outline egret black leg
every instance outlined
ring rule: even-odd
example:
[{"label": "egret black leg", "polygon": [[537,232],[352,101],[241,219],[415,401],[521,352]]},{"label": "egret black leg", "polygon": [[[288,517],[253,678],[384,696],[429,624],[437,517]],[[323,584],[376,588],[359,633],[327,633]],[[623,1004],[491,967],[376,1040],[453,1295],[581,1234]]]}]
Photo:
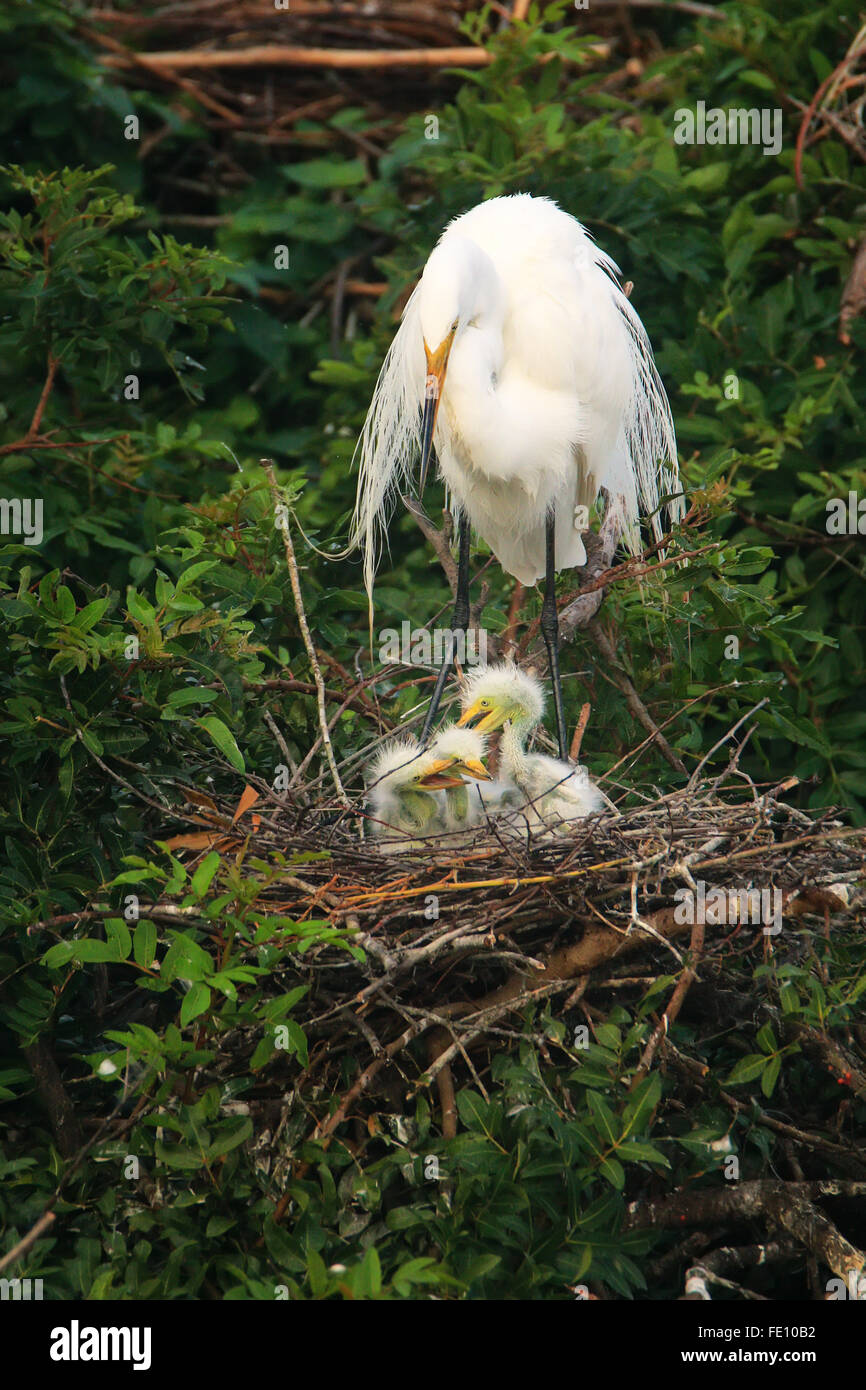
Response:
[{"label": "egret black leg", "polygon": [[459,525],[457,584],[451,631],[448,638],[448,650],[439,672],[420,738],[423,747],[428,741],[446,682],[454,662],[455,632],[462,631],[465,636],[470,616],[469,591],[469,569],[471,530],[467,517],[461,516]]},{"label": "egret black leg", "polygon": [[540,624],[548,654],[552,685],[557,736],[560,759],[568,759],[567,740],[559,662],[559,628],[555,584],[556,571],[555,562],[555,511],[551,508],[546,521],[546,586]]}]

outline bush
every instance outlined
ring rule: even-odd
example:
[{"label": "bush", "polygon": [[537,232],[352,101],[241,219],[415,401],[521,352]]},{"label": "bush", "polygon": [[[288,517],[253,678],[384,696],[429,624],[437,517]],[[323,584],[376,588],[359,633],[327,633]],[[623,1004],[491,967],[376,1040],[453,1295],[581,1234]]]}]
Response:
[{"label": "bush", "polygon": [[[853,385],[865,332],[843,351],[834,337],[840,293],[861,224],[865,169],[845,143],[829,137],[805,154],[802,190],[793,173],[798,109],[831,70],[852,26],[845,6],[729,4],[718,20],[659,19],[666,44],[628,95],[602,82],[562,0],[492,38],[487,11],[466,21],[470,40],[490,42],[493,64],[460,74],[431,141],[419,111],[377,161],[359,160],[353,140],[373,123],[361,107],[303,126],[326,147],[248,156],[249,186],[215,192],[213,246],[182,245],[164,230],[166,175],[182,152],[192,172],[208,160],[213,138],[197,112],[104,75],[71,7],[15,1],[0,22],[27,54],[0,107],[7,166],[0,229],[0,466],[6,503],[42,501],[42,542],[6,535],[0,554],[4,862],[0,874],[0,1095],[9,1102],[1,1204],[6,1249],[37,1219],[66,1158],[34,1092],[52,1057],[95,1146],[62,1180],[57,1236],[34,1247],[28,1268],[62,1297],[272,1297],[275,1283],[294,1297],[559,1297],[590,1275],[626,1298],[645,1288],[646,1235],[622,1230],[625,1195],[712,1171],[731,1116],[716,1099],[684,1118],[657,1074],[626,1097],[662,979],[633,1006],[610,1011],[580,1067],[541,1062],[534,1041],[496,1059],[488,1096],[463,1088],[458,1139],[440,1140],[423,1094],[356,1160],[348,1143],[311,1143],[306,1108],[323,1108],[321,1095],[271,1111],[302,1176],[260,1163],[244,1099],[263,1075],[281,1088],[303,1084],[307,1039],[291,1015],[309,983],[298,963],[315,940],[354,952],[350,931],[262,914],[260,896],[282,865],[209,851],[195,867],[175,854],[208,846],[225,805],[272,786],[285,755],[300,764],[318,734],[313,676],[292,604],[263,456],[276,459],[317,645],[328,653],[329,712],[367,636],[357,560],[337,559],[354,493],[351,455],[399,303],[445,220],[484,196],[518,189],[557,197],[623,265],[671,395],[693,514],[678,544],[699,553],[687,568],[609,592],[603,621],[642,700],[690,768],[761,700],[741,766],[759,782],[799,777],[798,804],[866,817],[862,537],[827,532],[828,502],[863,490],[866,437]],[[670,788],[678,777],[653,748],[631,758],[644,733],[585,635],[567,654],[570,720],[585,698],[594,708],[584,756],[598,773],[624,757],[636,791]],[[673,143],[674,112],[696,103],[781,106],[785,138],[781,154]],[[406,516],[394,522],[391,567],[380,575],[376,603],[383,623],[428,622],[446,598],[424,541]],[[807,971],[787,981],[810,1027],[847,1027],[863,953],[848,941],[822,955],[823,984]],[[334,264],[373,261],[389,290],[337,343],[315,297]],[[770,1095],[782,1046],[760,1031],[735,1082]],[[118,132],[130,109],[169,130],[153,159],[144,162]],[[839,1093],[802,1069],[791,1083],[801,1104],[829,1126]],[[129,1153],[159,1177],[151,1206],[125,1194],[115,1175]],[[775,1138],[737,1119],[754,1176],[773,1166]],[[146,888],[171,900],[175,917],[129,917],[127,897]],[[349,706],[332,729],[338,758],[354,754],[365,727]],[[501,632],[512,587],[494,567],[484,624]],[[421,1153],[446,1161],[452,1185],[433,1199],[422,1182]],[[395,720],[417,703],[423,688],[402,678],[384,692]],[[706,1053],[713,1083],[725,1081],[736,1060],[721,1036]],[[763,965],[736,984],[778,1000],[783,983]],[[563,1020],[538,1010],[525,1029],[563,1039]],[[290,1230],[271,1218],[281,1191],[298,1212]],[[291,241],[290,279],[274,268],[273,246]],[[521,619],[538,617],[541,596],[527,595]],[[196,845],[183,798],[204,827]],[[198,1089],[218,1057],[225,1073]],[[184,911],[210,925],[184,928]]]}]

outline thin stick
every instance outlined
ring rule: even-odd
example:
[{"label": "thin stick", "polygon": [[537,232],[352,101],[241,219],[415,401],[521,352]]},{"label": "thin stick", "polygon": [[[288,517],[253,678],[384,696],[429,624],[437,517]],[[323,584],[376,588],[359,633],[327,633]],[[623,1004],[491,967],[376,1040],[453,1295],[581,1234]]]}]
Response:
[{"label": "thin stick", "polygon": [[[165,65],[156,69],[167,80],[172,81],[206,107],[234,127],[243,123],[243,117],[218,101],[192,81],[181,77]],[[105,34],[83,26],[82,31],[87,38],[111,49],[125,66],[130,58],[144,69],[149,70],[152,66],[146,53],[134,53],[116,40]]]},{"label": "thin stick", "polygon": [[591,711],[591,706],[588,701],[582,705],[570,750],[570,758],[572,762],[577,762],[579,757],[583,736],[589,720]]},{"label": "thin stick", "polygon": [[663,1038],[667,1036],[671,1025],[676,1019],[691,985],[697,975],[697,967],[703,950],[705,931],[705,924],[698,919],[700,915],[696,914],[690,945],[689,963],[681,975],[668,1004],[664,1011],[645,1048],[629,1088],[633,1091],[647,1074],[651,1066],[657,1049]]},{"label": "thin stick", "polygon": [[[106,67],[126,67],[138,65],[143,61],[154,70],[171,69],[175,72],[191,68],[206,69],[266,66],[323,67],[334,69],[388,68],[393,67],[486,66],[494,61],[493,54],[481,47],[448,47],[374,50],[310,48],[275,45],[263,45],[225,51],[201,50],[167,51],[129,55],[107,54],[100,59]],[[601,59],[608,58],[611,50],[607,42],[587,45],[586,51]],[[543,54],[539,61],[543,63],[558,55]]]},{"label": "thin stick", "polygon": [[593,0],[593,4],[599,6],[624,6],[628,8],[656,8],[675,11],[703,18],[721,19],[725,17],[723,11],[712,5],[701,3],[697,0]]},{"label": "thin stick", "polygon": [[702,770],[712,756],[741,726],[744,722],[769,702],[769,697],[765,697],[741,717],[704,756],[695,769],[687,786],[687,791],[692,791],[696,785]]},{"label": "thin stick", "polygon": [[346,809],[351,809],[351,804],[343,787],[337,768],[329,732],[325,703],[325,685],[305,614],[296,559],[288,522],[288,510],[281,501],[272,461],[262,459],[262,467],[268,479],[275,513],[282,534],[297,617],[315,681],[320,730],[322,741],[337,794]]},{"label": "thin stick", "polygon": [[57,370],[59,366],[59,360],[49,350],[47,364],[47,373],[40,396],[25,439],[34,439],[38,436],[45,407],[53,386]]},{"label": "thin stick", "polygon": [[56,1219],[55,1214],[51,1211],[45,1211],[27,1234],[0,1260],[0,1273],[23,1256],[30,1248],[44,1233]]},{"label": "thin stick", "polygon": [[402,499],[405,507],[435,551],[447,579],[453,595],[457,592],[457,566],[451,549],[454,531],[453,518],[448,510],[443,511],[443,526],[441,530],[436,527],[418,500],[406,494]]},{"label": "thin stick", "polygon": [[606,633],[597,620],[593,619],[588,626],[588,631],[604,655],[609,666],[609,678],[617,685],[625,697],[627,705],[640,724],[645,728],[666,760],[676,771],[685,776],[687,772],[685,765],[666,740],[644,705],[626,672],[618,666],[616,652]]}]

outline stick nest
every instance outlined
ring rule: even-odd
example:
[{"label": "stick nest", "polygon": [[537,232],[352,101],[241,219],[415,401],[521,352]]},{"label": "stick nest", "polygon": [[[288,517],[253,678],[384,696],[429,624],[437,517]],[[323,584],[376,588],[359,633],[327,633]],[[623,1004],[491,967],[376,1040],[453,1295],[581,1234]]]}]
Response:
[{"label": "stick nest", "polygon": [[[639,954],[650,973],[680,974],[686,951],[695,965],[695,928],[687,905],[690,892],[706,906],[706,925],[701,931],[702,972],[728,954],[780,952],[798,959],[808,935],[793,929],[805,917],[824,932],[863,923],[866,830],[850,829],[828,812],[817,818],[779,803],[772,791],[719,792],[710,782],[676,791],[621,814],[615,810],[579,823],[569,837],[553,842],[502,843],[483,829],[459,848],[383,856],[372,840],[360,840],[354,814],[286,806],[273,818],[249,810],[211,841],[222,854],[245,847],[241,873],[254,874],[277,856],[286,869],[256,898],[255,913],[340,928],[354,952],[320,936],[274,984],[281,990],[298,984],[298,973],[311,988],[294,1015],[310,1041],[310,1070],[337,1078],[346,1055],[362,1063],[363,1090],[381,1067],[426,1034],[428,1068],[421,1057],[407,1066],[413,1080],[426,1085],[459,1052],[468,1063],[468,1048],[528,1002],[563,993],[579,997],[586,987],[620,989]],[[251,814],[258,829],[246,840],[241,831]],[[782,931],[774,931],[773,904],[781,909]],[[405,1056],[397,1063],[408,1080]]]}]

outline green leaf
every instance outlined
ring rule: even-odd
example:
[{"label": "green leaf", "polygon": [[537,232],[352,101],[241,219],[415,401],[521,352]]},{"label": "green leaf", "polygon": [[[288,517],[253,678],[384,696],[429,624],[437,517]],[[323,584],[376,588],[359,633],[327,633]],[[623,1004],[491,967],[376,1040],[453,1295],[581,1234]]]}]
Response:
[{"label": "green leaf", "polygon": [[119,917],[105,920],[105,928],[108,941],[115,951],[114,959],[119,961],[127,959],[132,951],[132,936],[124,920]]},{"label": "green leaf", "polygon": [[182,688],[171,692],[168,697],[167,704],[172,708],[177,709],[196,704],[209,703],[218,698],[218,691],[196,685]]},{"label": "green leaf", "polygon": [[180,1019],[181,1027],[185,1026],[208,1009],[211,1002],[211,991],[208,986],[200,982],[194,982],[184,996],[180,1013]]},{"label": "green leaf", "polygon": [[133,936],[133,951],[136,962],[144,968],[150,968],[155,957],[157,941],[157,932],[154,922],[147,920],[140,920],[136,926]]},{"label": "green leaf", "polygon": [[770,1024],[766,1023],[761,1027],[756,1036],[756,1042],[763,1052],[770,1054],[778,1052],[778,1044]]},{"label": "green leaf", "polygon": [[777,1054],[770,1059],[761,1076],[761,1088],[764,1095],[768,1098],[772,1095],[781,1070],[782,1060],[781,1056]]},{"label": "green leaf", "polygon": [[117,961],[116,947],[109,942],[91,938],[85,938],[74,943],[73,957],[83,963],[100,963]]},{"label": "green leaf", "polygon": [[170,982],[179,977],[193,981],[208,977],[214,973],[214,964],[211,956],[186,933],[173,933],[174,939],[162,962],[160,975],[163,980]]},{"label": "green leaf", "polygon": [[670,1164],[665,1155],[653,1145],[642,1141],[626,1140],[620,1142],[617,1147],[617,1157],[622,1160],[628,1159],[651,1162],[669,1168]]},{"label": "green leaf", "polygon": [[586,1094],[587,1107],[591,1112],[596,1121],[596,1126],[599,1131],[611,1145],[616,1145],[621,1131],[621,1125],[606,1102],[597,1091],[588,1090]]},{"label": "green leaf", "polygon": [[42,958],[42,963],[49,969],[59,968],[67,964],[74,957],[77,942],[59,942],[46,951]]},{"label": "green leaf", "polygon": [[764,1054],[749,1054],[737,1062],[730,1074],[726,1079],[727,1085],[744,1084],[753,1080],[762,1073],[768,1062],[768,1057]]},{"label": "green leaf", "polygon": [[210,852],[195,871],[191,879],[190,885],[193,893],[199,898],[205,895],[221,863],[220,855],[215,852]]},{"label": "green leaf", "polygon": [[319,189],[352,187],[363,182],[366,177],[365,166],[360,159],[341,161],[326,159],[312,159],[296,165],[284,166],[284,171],[287,176],[302,187]]},{"label": "green leaf", "polygon": [[656,1071],[642,1080],[629,1096],[624,1115],[628,1134],[638,1134],[644,1131],[660,1101],[662,1092],[662,1079]]},{"label": "green leaf", "polygon": [[615,1158],[605,1158],[600,1161],[599,1170],[608,1182],[618,1191],[622,1191],[625,1185],[625,1173],[621,1164]]},{"label": "green leaf", "polygon": [[381,1266],[378,1254],[374,1246],[369,1246],[360,1265],[361,1291],[371,1296],[377,1296],[381,1291],[382,1281]]},{"label": "green leaf", "polygon": [[306,1257],[307,1263],[307,1270],[311,1294],[314,1299],[319,1299],[324,1295],[328,1286],[328,1275],[326,1267],[320,1255],[314,1249],[308,1249]]},{"label": "green leaf", "polygon": [[240,773],[245,773],[245,764],[244,759],[233,736],[222,720],[215,716],[209,715],[196,720],[197,725],[208,733],[216,746],[234,768]]},{"label": "green leaf", "polygon": [[166,1143],[159,1139],[155,1139],[154,1150],[156,1158],[170,1168],[193,1171],[202,1167],[204,1160],[200,1153],[185,1145],[179,1144]]}]

